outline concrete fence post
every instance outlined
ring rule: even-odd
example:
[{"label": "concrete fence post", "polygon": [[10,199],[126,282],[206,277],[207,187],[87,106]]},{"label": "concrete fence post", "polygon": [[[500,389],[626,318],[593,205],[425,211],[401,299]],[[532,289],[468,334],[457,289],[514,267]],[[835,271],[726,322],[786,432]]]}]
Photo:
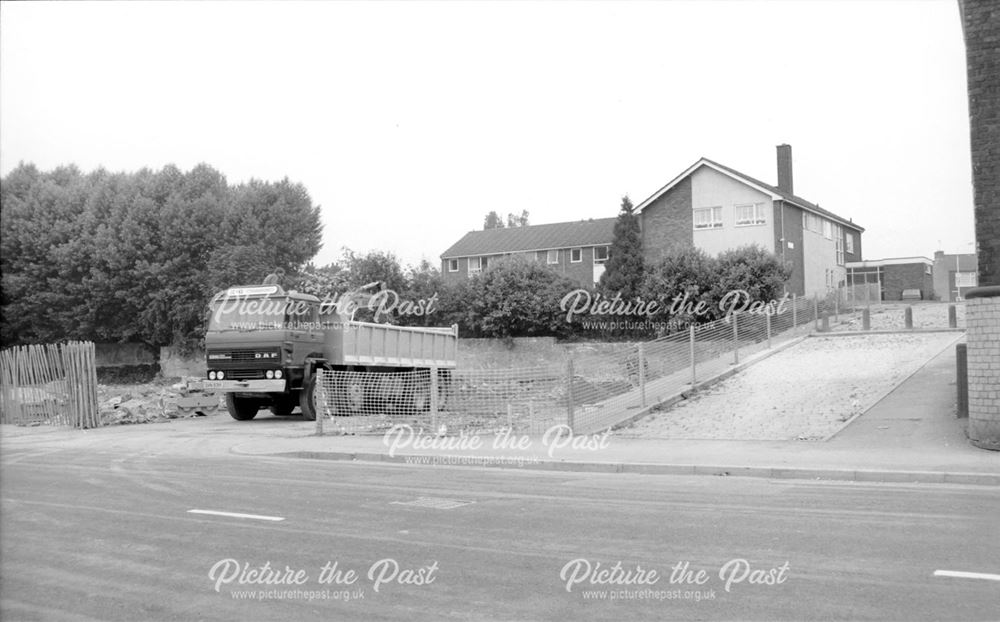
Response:
[{"label": "concrete fence post", "polygon": [[571,432],[575,432],[575,422],[573,386],[574,374],[574,364],[571,356],[567,361],[567,375],[566,379],[567,383],[566,391],[567,405],[567,424]]},{"label": "concrete fence post", "polygon": [[317,402],[317,398],[323,402],[324,406],[327,403],[325,391],[324,375],[325,371],[322,368],[313,370],[313,376],[312,381],[316,384],[312,393],[313,401],[312,407],[315,414],[315,436],[324,436],[324,409],[319,408]]},{"label": "concrete fence post", "polygon": [[793,292],[792,297],[792,310],[793,328],[797,327],[797,296]]},{"label": "concrete fence post", "polygon": [[732,313],[733,327],[734,363],[734,365],[739,365],[739,344],[738,321],[738,313]]},{"label": "concrete fence post", "polygon": [[772,345],[771,338],[771,314],[766,312],[765,317],[766,328],[767,348],[771,349]]},{"label": "concrete fence post", "polygon": [[863,330],[867,331],[871,330],[871,326],[870,309],[866,307],[862,312],[862,318]]},{"label": "concrete fence post", "polygon": [[907,306],[904,310],[904,324],[906,329],[913,329],[913,310],[912,306]]},{"label": "concrete fence post", "polygon": [[439,406],[439,386],[438,369],[435,365],[430,368],[430,389],[429,412],[431,420],[431,430],[436,432],[438,428],[437,423],[437,417]]},{"label": "concrete fence post", "polygon": [[638,365],[639,363],[638,375],[640,391],[640,406],[644,408],[646,405],[646,373],[645,366],[646,368],[645,348],[643,343],[638,344]]},{"label": "concrete fence post", "polygon": [[843,290],[839,288],[835,291],[834,304],[834,319],[835,323],[839,323],[840,300],[841,294]]},{"label": "concrete fence post", "polygon": [[689,327],[690,362],[691,372],[691,382],[692,388],[696,383],[696,358],[695,335],[695,327],[693,323]]},{"label": "concrete fence post", "polygon": [[814,330],[820,330],[819,319],[818,296],[818,293],[814,293],[813,305],[814,317]]},{"label": "concrete fence post", "polygon": [[956,375],[957,399],[956,418],[967,418],[969,415],[968,402],[968,383],[967,350],[967,343],[956,344]]},{"label": "concrete fence post", "polygon": [[830,325],[829,316],[826,312],[822,316],[821,321],[820,332],[830,332]]},{"label": "concrete fence post", "polygon": [[952,304],[948,308],[948,318],[949,328],[957,328],[957,313],[956,306]]}]

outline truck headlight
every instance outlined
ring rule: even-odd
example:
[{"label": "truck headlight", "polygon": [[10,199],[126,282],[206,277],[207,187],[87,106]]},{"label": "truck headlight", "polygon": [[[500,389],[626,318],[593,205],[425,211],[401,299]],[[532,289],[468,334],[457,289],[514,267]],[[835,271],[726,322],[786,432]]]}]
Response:
[{"label": "truck headlight", "polygon": [[283,377],[283,373],[280,369],[274,371],[274,378],[276,379],[280,379]]},{"label": "truck headlight", "polygon": [[219,380],[223,380],[224,378],[224,372],[222,371],[218,371],[216,377]]},{"label": "truck headlight", "polygon": [[216,372],[214,371],[209,371],[208,374],[208,378],[211,380],[215,380],[216,378]]},{"label": "truck headlight", "polygon": [[273,370],[267,370],[265,374],[267,379],[272,379],[274,378],[274,374]]}]

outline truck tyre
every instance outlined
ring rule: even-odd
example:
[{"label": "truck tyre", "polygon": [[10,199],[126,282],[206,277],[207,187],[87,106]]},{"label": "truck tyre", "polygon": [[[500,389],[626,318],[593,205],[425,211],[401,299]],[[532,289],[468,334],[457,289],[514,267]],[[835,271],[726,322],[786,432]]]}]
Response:
[{"label": "truck tyre", "polygon": [[313,400],[315,391],[316,381],[316,375],[314,374],[303,382],[303,386],[299,394],[299,404],[302,415],[306,420],[313,421],[317,418]]},{"label": "truck tyre", "polygon": [[292,392],[288,394],[278,394],[273,397],[273,401],[269,409],[275,416],[286,416],[291,415],[294,409],[299,404],[298,396]]},{"label": "truck tyre", "polygon": [[239,421],[243,421],[252,420],[256,415],[260,407],[260,403],[257,399],[244,397],[239,397],[234,393],[226,393],[225,401],[227,409],[232,418]]}]

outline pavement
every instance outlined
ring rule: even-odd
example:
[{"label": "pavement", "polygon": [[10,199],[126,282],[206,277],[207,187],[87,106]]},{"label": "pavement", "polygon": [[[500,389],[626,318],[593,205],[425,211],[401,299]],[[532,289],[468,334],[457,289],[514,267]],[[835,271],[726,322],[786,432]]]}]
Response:
[{"label": "pavement", "polygon": [[[350,461],[390,462],[429,466],[462,466],[567,471],[759,477],[777,479],[808,479],[904,483],[908,482],[1000,486],[1000,453],[975,448],[965,439],[965,419],[956,419],[955,350],[953,345],[937,355],[868,410],[826,441],[752,441],[632,439],[611,435],[581,436],[443,436],[403,429],[390,438],[379,435],[316,435],[316,424],[297,417],[277,418],[262,412],[253,422],[235,422],[224,414],[160,424],[97,429],[82,433],[70,430],[1,426],[4,445],[45,441],[102,446],[106,444],[206,452],[221,451],[248,456],[267,456]],[[332,432],[337,419],[329,419],[323,427]]]}]

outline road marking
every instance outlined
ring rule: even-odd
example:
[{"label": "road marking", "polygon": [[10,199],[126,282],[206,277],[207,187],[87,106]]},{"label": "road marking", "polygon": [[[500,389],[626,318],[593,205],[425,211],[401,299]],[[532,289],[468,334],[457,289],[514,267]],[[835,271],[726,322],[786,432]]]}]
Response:
[{"label": "road marking", "polygon": [[1000,574],[993,574],[957,571],[939,570],[935,570],[934,576],[959,578],[978,579],[997,581],[1000,581]]},{"label": "road marking", "polygon": [[229,517],[250,519],[272,521],[281,521],[286,520],[282,517],[270,516],[250,514],[208,510],[192,509],[187,511],[188,513],[209,515]]},{"label": "road marking", "polygon": [[468,501],[431,497],[418,497],[416,500],[403,502],[395,501],[389,503],[393,504],[441,509],[453,509],[475,503],[472,501]]}]

